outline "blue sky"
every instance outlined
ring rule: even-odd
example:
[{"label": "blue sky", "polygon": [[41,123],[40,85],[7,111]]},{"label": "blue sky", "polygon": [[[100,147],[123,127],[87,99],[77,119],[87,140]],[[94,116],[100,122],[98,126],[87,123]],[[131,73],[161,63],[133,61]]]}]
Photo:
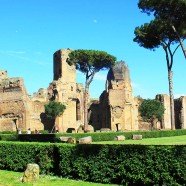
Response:
[{"label": "blue sky", "polygon": [[[64,48],[79,49],[90,49],[103,50],[117,57],[117,59],[126,61],[130,69],[131,78],[133,86],[133,93],[135,97],[139,95],[145,98],[152,98],[159,93],[164,93],[168,94],[168,87],[167,72],[165,56],[161,47],[154,52],[140,47],[133,40],[135,27],[149,21],[151,18],[145,14],[141,13],[137,6],[137,0],[44,0],[0,0],[0,68],[8,70],[9,76],[14,77],[23,77],[29,94],[36,92],[40,87],[47,88],[53,77],[53,54],[56,50]],[[174,75],[174,93],[176,97],[180,95],[186,94],[186,71],[186,62],[180,50],[175,57],[175,62],[173,67]],[[101,71],[95,78],[90,88],[91,96],[95,98],[99,96],[104,89],[107,71]],[[83,74],[78,73],[78,82],[84,82]]]}]

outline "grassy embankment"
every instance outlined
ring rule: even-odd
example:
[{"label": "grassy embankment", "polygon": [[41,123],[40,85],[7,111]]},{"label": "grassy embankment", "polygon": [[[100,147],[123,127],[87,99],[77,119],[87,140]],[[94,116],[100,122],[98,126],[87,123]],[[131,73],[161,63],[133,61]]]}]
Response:
[{"label": "grassy embankment", "polygon": [[133,140],[117,141],[106,141],[96,142],[92,142],[95,144],[132,144],[149,145],[183,145],[181,144],[186,145],[186,135],[182,135],[184,136],[175,136],[169,137],[153,138],[147,138],[140,140]]},{"label": "grassy embankment", "polygon": [[113,185],[105,184],[93,183],[82,181],[78,181],[67,179],[57,177],[53,176],[51,176],[41,175],[39,180],[37,182],[31,183],[23,183],[20,181],[22,176],[23,176],[23,173],[10,171],[0,170],[0,186],[60,186],[58,185],[63,186],[111,186]]}]

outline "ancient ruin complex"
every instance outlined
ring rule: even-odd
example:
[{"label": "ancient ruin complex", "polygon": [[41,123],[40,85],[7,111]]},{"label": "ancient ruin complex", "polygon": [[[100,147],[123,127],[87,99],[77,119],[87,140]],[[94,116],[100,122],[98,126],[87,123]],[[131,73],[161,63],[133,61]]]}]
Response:
[{"label": "ancient ruin complex", "polygon": [[[56,128],[62,132],[67,132],[72,129],[77,132],[78,128],[82,125],[84,120],[83,109],[83,98],[84,90],[83,85],[76,82],[76,70],[74,66],[70,66],[66,61],[71,50],[67,49],[55,51],[53,58],[53,80],[47,89],[40,88],[38,92],[33,94],[33,96],[28,96],[24,83],[23,78],[12,78],[8,77],[7,71],[0,71],[0,131],[15,131],[19,129],[24,130],[31,128],[32,131],[36,129],[39,130],[51,130],[53,123],[45,116],[44,105],[51,100],[54,100],[62,103],[66,105],[66,109],[62,116],[58,117],[56,120]],[[99,130],[102,128],[108,128],[114,131],[121,130],[149,130],[149,124],[142,120],[138,112],[139,102],[140,100],[132,96],[132,88],[129,70],[126,64],[122,61],[120,61],[108,72],[105,89],[98,100],[93,100],[89,99],[89,124],[93,126],[95,130]],[[175,100],[175,116],[177,128],[186,128],[186,97],[183,96]],[[171,129],[170,114],[170,102],[169,96],[162,94],[156,96],[156,99],[160,100],[164,105],[166,110],[163,118],[156,127],[159,129]]]}]

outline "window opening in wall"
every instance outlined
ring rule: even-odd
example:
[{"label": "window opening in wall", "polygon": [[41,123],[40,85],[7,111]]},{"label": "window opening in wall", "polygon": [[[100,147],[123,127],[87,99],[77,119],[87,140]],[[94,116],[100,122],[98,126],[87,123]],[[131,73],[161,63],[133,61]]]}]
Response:
[{"label": "window opening in wall", "polygon": [[76,104],[76,118],[77,122],[79,120],[81,120],[81,116],[80,107],[80,103],[79,99],[77,99]]}]

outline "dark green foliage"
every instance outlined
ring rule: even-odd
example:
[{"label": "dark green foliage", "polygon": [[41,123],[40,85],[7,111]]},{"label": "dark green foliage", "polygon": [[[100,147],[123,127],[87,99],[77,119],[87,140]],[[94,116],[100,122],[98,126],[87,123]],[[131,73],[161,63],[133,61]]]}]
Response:
[{"label": "dark green foliage", "polygon": [[163,105],[160,101],[156,100],[146,99],[148,100],[143,100],[140,106],[139,105],[139,109],[140,113],[144,120],[152,122],[151,121],[157,118],[159,120],[161,120],[163,116],[164,112],[165,109]]},{"label": "dark green foliage", "polygon": [[[177,35],[178,34],[183,40],[186,36],[186,0],[158,0],[160,1],[154,0],[139,0],[138,6],[143,12],[148,14],[148,15],[152,14],[155,16],[154,20],[141,26],[136,28],[135,32],[136,38],[133,40],[137,42],[141,45],[140,46],[147,48],[153,48],[157,47],[163,43],[170,42],[171,44],[175,44],[175,42],[179,42],[179,39]],[[177,34],[176,35],[174,31],[172,28],[173,25],[176,28]]]},{"label": "dark green foliage", "polygon": [[5,141],[18,141],[18,135],[16,134],[0,134],[0,140]]},{"label": "dark green foliage", "polygon": [[18,141],[22,141],[27,142],[25,141],[32,142],[60,142],[59,137],[58,139],[57,135],[52,133],[53,134],[22,134],[18,135]]},{"label": "dark green foliage", "polygon": [[78,140],[80,138],[87,136],[92,136],[92,138],[94,142],[99,141],[113,141],[114,138],[118,135],[124,135],[126,139],[132,139],[133,134],[140,134],[144,137],[142,138],[151,138],[166,137],[175,136],[186,135],[186,129],[179,129],[174,131],[170,130],[165,130],[159,131],[161,130],[147,131],[139,131],[121,132],[108,132],[92,133],[74,134],[65,134],[67,133],[61,134],[57,134],[57,136],[70,136],[74,137]]},{"label": "dark green foliage", "polygon": [[17,134],[17,131],[0,131],[0,134]]},{"label": "dark green foliage", "polygon": [[170,146],[164,146],[162,145],[158,146],[149,145],[151,146],[141,145],[75,145],[38,143],[0,142],[0,169],[5,169],[19,171],[25,170],[26,164],[35,162],[39,164],[42,173],[56,174],[60,176],[90,181],[94,182],[111,183],[126,185],[184,185],[186,181],[185,179],[186,165],[186,145]]},{"label": "dark green foliage", "polygon": [[67,133],[47,134],[28,134],[14,135],[4,134],[0,134],[0,140],[9,141],[13,141],[17,140],[22,141],[27,141],[32,142],[30,141],[37,142],[60,142],[59,137],[62,136],[70,136],[76,138],[77,141],[80,138],[87,136],[92,136],[92,138],[94,142],[99,141],[111,141],[118,135],[124,135],[126,139],[132,139],[132,135],[135,134],[139,134],[143,135],[143,138],[151,138],[166,137],[175,136],[186,135],[186,129],[179,129],[174,131],[172,130],[166,130],[142,131],[121,132],[113,132],[85,133],[80,134],[76,133],[77,134],[71,133],[72,134]]},{"label": "dark green foliage", "polygon": [[108,52],[93,50],[85,50],[79,49],[81,50],[76,50],[72,51],[69,55],[68,61],[67,61],[70,65],[74,64],[75,65],[77,70],[79,70],[85,74],[90,74],[94,72],[97,72],[104,69],[109,69],[115,63],[116,59],[115,57],[107,53]]},{"label": "dark green foliage", "polygon": [[154,14],[153,20],[138,27],[136,27],[134,33],[136,37],[132,40],[137,43],[141,46],[145,48],[154,50],[159,47],[160,47],[164,50],[165,54],[166,61],[168,73],[169,89],[170,100],[171,114],[171,129],[175,129],[174,99],[173,94],[173,77],[172,68],[174,61],[174,56],[178,48],[181,46],[183,53],[186,59],[186,51],[184,47],[183,41],[186,37],[186,0],[139,0],[138,7],[144,12],[148,14]]},{"label": "dark green foliage", "polygon": [[87,130],[88,118],[88,110],[87,106],[88,102],[87,98],[87,94],[89,91],[89,87],[91,83],[93,80],[95,74],[101,70],[108,69],[112,67],[115,63],[116,59],[117,58],[113,56],[107,53],[107,52],[95,50],[85,50],[79,49],[81,50],[76,50],[72,51],[69,55],[69,57],[67,60],[68,64],[73,65],[75,65],[76,69],[80,71],[85,74],[85,79],[86,79],[85,83],[84,100],[84,128],[85,132]]},{"label": "dark green foliage", "polygon": [[49,103],[45,105],[45,112],[48,118],[53,119],[57,118],[55,117],[62,115],[60,114],[64,114],[63,113],[66,108],[66,106],[59,102],[51,101]]},{"label": "dark green foliage", "polygon": [[54,155],[53,152],[53,146],[49,144],[30,143],[26,143],[14,142],[16,143],[10,142],[1,142],[0,145],[0,169],[4,169],[17,171],[21,171],[25,170],[27,164],[30,163],[34,163],[32,162],[38,163],[41,169],[41,173],[48,173],[52,172],[53,168]]},{"label": "dark green foliage", "polygon": [[162,20],[156,19],[158,20],[153,20],[149,23],[144,23],[146,24],[139,26],[141,27],[136,27],[134,33],[136,37],[134,38],[134,42],[136,42],[142,47],[149,49],[154,49],[159,47],[160,45],[161,47],[162,42],[172,41],[176,40],[178,43],[178,40],[170,25],[170,23],[168,23]]},{"label": "dark green foliage", "polygon": [[185,29],[182,28],[186,28],[186,0],[158,0],[160,1],[154,0],[139,0],[138,6],[143,12],[149,14],[147,15],[153,14],[156,18],[160,18],[163,20],[164,20],[170,24],[175,26],[179,32],[180,35],[184,35],[184,33],[182,33]]},{"label": "dark green foliage", "polygon": [[95,74],[101,70],[109,69],[110,68],[115,64],[116,58],[116,57],[111,55],[104,51],[92,50],[88,50],[78,49],[80,50],[76,50],[72,51],[69,55],[69,57],[67,60],[68,64],[73,65],[75,65],[76,69],[80,71],[85,74],[86,79],[85,84],[85,92],[88,92],[90,83],[92,82]]}]

